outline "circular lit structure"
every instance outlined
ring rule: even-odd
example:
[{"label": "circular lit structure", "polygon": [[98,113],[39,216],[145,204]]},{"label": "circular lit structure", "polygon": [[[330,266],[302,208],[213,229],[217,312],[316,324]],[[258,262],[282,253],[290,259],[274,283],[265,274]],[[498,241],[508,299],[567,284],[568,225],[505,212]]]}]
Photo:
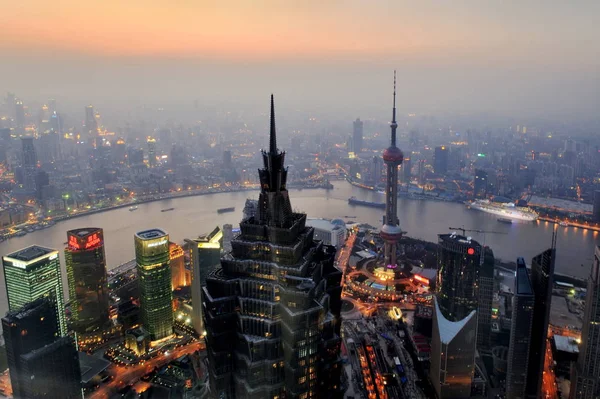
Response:
[{"label": "circular lit structure", "polygon": [[383,160],[388,163],[394,163],[400,165],[403,161],[404,157],[402,152],[398,147],[394,146],[389,146],[383,153]]}]

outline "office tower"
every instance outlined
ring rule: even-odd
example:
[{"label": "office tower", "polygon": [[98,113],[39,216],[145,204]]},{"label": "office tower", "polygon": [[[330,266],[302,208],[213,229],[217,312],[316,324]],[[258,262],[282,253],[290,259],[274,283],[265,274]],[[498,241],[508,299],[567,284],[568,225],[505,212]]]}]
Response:
[{"label": "office tower", "polygon": [[262,152],[264,166],[259,172],[261,188],[256,216],[240,221],[241,234],[232,240],[232,252],[221,258],[221,266],[211,273],[203,290],[204,317],[206,325],[210,396],[216,398],[300,398],[317,397],[340,398],[344,395],[341,383],[340,342],[341,274],[333,265],[335,249],[313,240],[313,229],[305,225],[307,215],[293,212],[286,187],[287,171],[284,165],[285,154],[277,150],[273,100],[271,100],[270,149]]},{"label": "office tower", "polygon": [[48,298],[39,298],[19,308],[8,312],[2,319],[2,330],[5,343],[7,359],[14,398],[25,398],[25,386],[31,382],[24,378],[21,368],[21,355],[27,354],[33,350],[52,343],[59,333],[55,303]]},{"label": "office tower", "polygon": [[148,162],[150,167],[154,167],[157,165],[156,146],[156,141],[154,138],[148,137],[147,141],[148,151]]},{"label": "office tower", "polygon": [[426,181],[425,176],[425,161],[424,159],[420,159],[418,162],[418,181],[420,185],[423,185],[425,182]]},{"label": "office tower", "polygon": [[353,123],[352,147],[352,151],[356,154],[361,153],[363,146],[363,129],[364,123],[358,117]]},{"label": "office tower", "polygon": [[528,398],[535,398],[539,397],[541,390],[547,341],[547,335],[552,294],[554,272],[556,251],[556,231],[553,231],[552,244],[551,248],[536,256],[532,259],[531,270],[531,281],[535,297],[532,321],[531,341],[529,355],[526,394]]},{"label": "office tower", "polygon": [[65,336],[59,338],[53,342],[21,356],[21,374],[27,382],[24,386],[22,398],[33,399],[48,397],[66,399],[82,399],[83,395],[81,387],[81,373],[78,354],[72,337]]},{"label": "office tower", "polygon": [[30,191],[35,192],[36,187],[35,182],[35,177],[37,169],[37,157],[32,137],[25,137],[21,139],[22,147],[22,157],[23,179],[23,183],[24,188]]},{"label": "office tower", "polygon": [[56,311],[60,335],[65,335],[67,330],[60,263],[58,251],[34,245],[2,257],[9,310],[13,311],[19,309],[28,303],[42,297],[49,297],[53,301]]},{"label": "office tower", "polygon": [[600,397],[600,246],[595,246],[594,261],[592,267],[590,276],[588,280],[580,350],[577,363],[572,370],[570,399],[594,399]]},{"label": "office tower", "polygon": [[523,258],[518,258],[515,279],[514,293],[512,307],[512,312],[509,349],[507,358],[508,364],[506,382],[506,394],[508,399],[524,399],[526,395],[527,372],[534,303],[535,297],[525,262]]},{"label": "office tower", "polygon": [[396,131],[397,127],[396,116],[396,73],[394,70],[393,109],[393,116],[391,124],[391,141],[390,145],[383,153],[383,159],[386,165],[387,170],[386,181],[386,210],[384,220],[384,224],[381,229],[380,236],[384,241],[384,261],[386,266],[390,268],[397,268],[396,254],[398,241],[401,239],[403,233],[399,225],[399,220],[397,216],[398,182],[398,167],[403,163],[403,153],[396,145]]},{"label": "office tower", "polygon": [[25,129],[25,109],[22,101],[18,99],[15,103],[15,120],[18,132],[23,133]]},{"label": "office tower", "polygon": [[140,314],[143,327],[150,337],[151,341],[160,340],[172,335],[173,317],[170,262],[169,243],[169,235],[160,229],[151,229],[136,233],[134,238],[137,268],[140,288]]},{"label": "office tower", "polygon": [[189,286],[191,282],[186,279],[187,275],[186,273],[184,252],[183,248],[179,245],[173,242],[169,242],[169,254],[171,274],[171,286],[173,290],[179,287]]},{"label": "office tower", "polygon": [[106,326],[109,320],[109,298],[105,254],[103,232],[102,228],[81,228],[67,231],[67,245],[65,249],[65,258],[69,291],[69,296],[71,304],[71,319],[72,327],[77,333],[82,334],[93,332],[101,329]]},{"label": "office tower", "polygon": [[445,317],[452,321],[462,320],[469,315],[471,311],[477,310],[477,347],[483,350],[489,349],[489,339],[491,328],[491,320],[493,293],[494,258],[492,250],[486,247],[482,255],[483,248],[478,242],[467,237],[453,233],[438,235],[438,271],[436,281],[437,298],[441,309]]},{"label": "office tower", "polygon": [[190,250],[189,255],[192,268],[192,306],[193,310],[192,321],[194,328],[198,334],[202,334],[204,330],[204,326],[202,312],[202,287],[206,285],[206,280],[209,273],[216,269],[220,263],[223,238],[223,231],[217,226],[211,233],[201,236],[194,240],[185,240]]},{"label": "office tower", "polygon": [[225,170],[229,170],[233,168],[232,159],[232,155],[230,150],[225,150],[223,153],[223,169]]},{"label": "office tower", "polygon": [[449,153],[448,147],[444,146],[440,146],[435,148],[434,157],[434,172],[437,174],[443,174],[447,173],[448,169],[448,160],[449,156],[448,151]]},{"label": "office tower", "polygon": [[411,171],[412,165],[411,158],[406,157],[403,161],[402,168],[403,174],[402,172],[403,178],[403,182],[406,183],[410,183],[411,177]]},{"label": "office tower", "polygon": [[373,157],[369,166],[369,179],[372,184],[376,186],[381,182],[382,172],[383,161],[381,157],[377,156],[373,156]]},{"label": "office tower", "polygon": [[127,156],[127,151],[125,141],[123,138],[118,138],[114,144],[112,145],[112,149],[113,161],[118,164],[124,164],[126,160]]},{"label": "office tower", "polygon": [[94,110],[92,105],[89,105],[85,107],[85,122],[84,128],[85,126],[85,132],[91,137],[95,138],[97,134],[98,130],[98,125],[97,127],[96,119],[94,114]]},{"label": "office tower", "polygon": [[593,200],[593,217],[596,222],[600,222],[600,190],[596,190],[594,191]]},{"label": "office tower", "polygon": [[477,320],[476,311],[472,311],[463,319],[456,321],[447,320],[440,308],[437,300],[434,296],[433,327],[431,344],[430,377],[438,399],[463,399],[471,396],[471,385],[473,378],[475,359],[475,348],[474,344],[477,326]]},{"label": "office tower", "polygon": [[481,169],[475,169],[474,182],[474,198],[485,198],[487,194],[488,176],[487,172]]}]

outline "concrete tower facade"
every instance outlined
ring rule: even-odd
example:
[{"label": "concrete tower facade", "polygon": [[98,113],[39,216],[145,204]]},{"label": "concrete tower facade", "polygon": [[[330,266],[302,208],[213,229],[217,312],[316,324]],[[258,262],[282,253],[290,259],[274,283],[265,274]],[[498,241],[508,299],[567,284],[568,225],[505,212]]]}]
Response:
[{"label": "concrete tower facade", "polygon": [[403,163],[403,153],[396,145],[396,131],[397,127],[396,116],[396,76],[394,71],[393,113],[393,118],[391,124],[391,145],[383,152],[383,159],[386,165],[387,172],[386,193],[386,210],[384,224],[381,230],[380,235],[385,242],[384,249],[385,266],[392,268],[397,267],[396,254],[397,244],[402,235],[402,231],[399,225],[399,220],[397,214],[398,186],[398,167]]}]

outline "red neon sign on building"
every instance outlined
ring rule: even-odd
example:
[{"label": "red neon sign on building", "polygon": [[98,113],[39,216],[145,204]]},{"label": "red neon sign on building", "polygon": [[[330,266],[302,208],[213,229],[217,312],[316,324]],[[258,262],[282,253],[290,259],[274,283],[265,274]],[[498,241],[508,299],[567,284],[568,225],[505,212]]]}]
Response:
[{"label": "red neon sign on building", "polygon": [[91,249],[96,247],[100,245],[101,243],[101,239],[98,235],[98,233],[94,233],[93,235],[88,236],[87,241],[85,245],[85,249]]},{"label": "red neon sign on building", "polygon": [[475,253],[475,252],[474,248],[468,248],[467,252],[469,256],[470,255],[474,255]]}]

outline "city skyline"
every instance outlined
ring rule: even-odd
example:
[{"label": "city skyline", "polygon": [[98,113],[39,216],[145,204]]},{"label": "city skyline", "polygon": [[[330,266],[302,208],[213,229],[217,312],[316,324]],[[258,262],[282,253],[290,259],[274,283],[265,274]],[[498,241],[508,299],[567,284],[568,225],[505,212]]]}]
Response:
[{"label": "city skyline", "polygon": [[[598,82],[594,75],[600,61],[593,16],[600,13],[598,3],[587,1],[576,5],[535,2],[494,5],[470,1],[446,5],[435,2],[374,2],[368,7],[358,2],[340,2],[291,4],[269,1],[255,3],[235,2],[225,5],[187,2],[172,8],[159,1],[124,5],[113,1],[91,10],[87,4],[70,1],[53,6],[35,0],[5,8],[7,27],[0,43],[6,61],[0,67],[0,86],[40,103],[51,97],[75,109],[75,103],[93,103],[107,110],[152,105],[170,110],[178,105],[212,101],[225,102],[248,110],[266,86],[293,100],[285,108],[332,113],[346,109],[356,115],[362,107],[382,117],[387,98],[381,95],[391,65],[398,67],[399,86],[406,95],[399,96],[399,113],[487,112],[507,115],[598,119],[593,111],[599,107]],[[88,15],[94,23],[80,23],[80,15]],[[44,69],[37,68],[36,60],[44,60]],[[58,23],[63,29],[50,29]],[[350,94],[360,90],[359,98]]]}]

